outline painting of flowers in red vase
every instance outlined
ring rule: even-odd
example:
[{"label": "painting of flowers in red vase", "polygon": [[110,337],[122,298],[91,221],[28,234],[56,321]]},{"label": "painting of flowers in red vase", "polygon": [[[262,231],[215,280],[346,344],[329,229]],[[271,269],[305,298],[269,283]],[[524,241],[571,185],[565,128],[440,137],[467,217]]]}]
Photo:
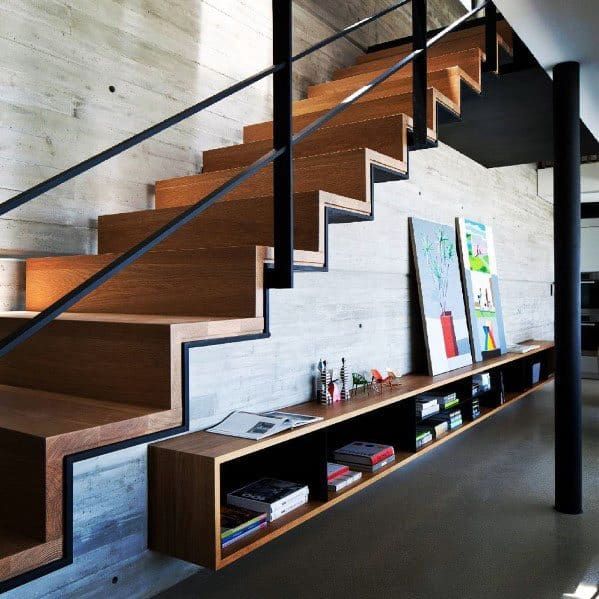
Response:
[{"label": "painting of flowers in red vase", "polygon": [[472,364],[471,345],[461,280],[456,241],[456,231],[452,226],[415,218],[410,218],[410,234],[417,274],[421,310],[426,338],[427,353],[430,375],[436,375]]}]

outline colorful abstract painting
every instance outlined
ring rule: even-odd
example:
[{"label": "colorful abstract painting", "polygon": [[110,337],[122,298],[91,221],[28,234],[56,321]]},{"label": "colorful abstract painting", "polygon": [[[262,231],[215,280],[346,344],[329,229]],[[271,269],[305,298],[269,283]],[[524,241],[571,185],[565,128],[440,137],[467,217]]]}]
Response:
[{"label": "colorful abstract painting", "polygon": [[410,230],[412,246],[417,275],[421,309],[426,339],[430,375],[435,375],[472,364],[471,346],[459,268],[455,229],[451,226],[414,218],[410,218]]},{"label": "colorful abstract painting", "polygon": [[460,259],[466,293],[466,303],[472,343],[472,350],[475,360],[479,362],[502,354],[506,352],[505,334],[501,306],[492,227],[467,219],[461,218],[457,220],[460,245]]}]

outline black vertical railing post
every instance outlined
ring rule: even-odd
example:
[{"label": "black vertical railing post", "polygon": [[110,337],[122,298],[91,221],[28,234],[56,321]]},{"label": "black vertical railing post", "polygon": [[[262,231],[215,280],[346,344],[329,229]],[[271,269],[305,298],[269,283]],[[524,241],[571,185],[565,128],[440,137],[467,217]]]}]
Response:
[{"label": "black vertical railing post", "polygon": [[413,61],[413,141],[412,145],[414,149],[421,149],[427,147],[427,0],[412,0],[413,51],[419,52]]},{"label": "black vertical railing post", "polygon": [[567,62],[556,65],[553,70],[554,152],[554,250],[555,272],[555,332],[556,354],[555,383],[555,506],[558,511],[569,514],[577,514],[582,512],[582,411],[581,388],[581,200],[580,101],[580,68],[577,62]]},{"label": "black vertical railing post", "polygon": [[275,150],[282,150],[282,154],[275,159],[273,167],[274,212],[274,238],[275,258],[274,269],[269,270],[267,283],[269,287],[282,288],[293,288],[294,211],[293,198],[292,103],[292,0],[273,0],[273,64],[284,67],[273,74],[273,141]]},{"label": "black vertical railing post", "polygon": [[497,38],[497,10],[494,4],[491,2],[485,7],[485,48],[486,58],[484,70],[488,72],[496,72],[498,67]]}]

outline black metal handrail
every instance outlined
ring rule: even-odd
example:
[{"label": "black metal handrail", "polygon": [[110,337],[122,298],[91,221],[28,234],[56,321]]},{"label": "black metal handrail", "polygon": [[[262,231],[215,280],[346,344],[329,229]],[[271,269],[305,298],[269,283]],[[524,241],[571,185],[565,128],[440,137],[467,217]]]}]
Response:
[{"label": "black metal handrail", "polygon": [[[0,216],[26,203],[63,184],[85,172],[170,128],[267,77],[275,74],[284,68],[284,64],[274,64],[250,76],[174,115],[65,170],[58,174],[0,203]],[[366,19],[360,21],[324,39],[305,50],[293,56],[290,61],[295,62],[369,24],[409,3],[412,0],[402,0]]]},{"label": "black metal handrail", "polygon": [[[210,207],[223,196],[279,158],[293,146],[314,132],[415,59],[424,49],[416,49],[355,92],[292,137],[287,147],[273,149],[196,203],[190,206],[166,224],[130,249],[34,317],[26,324],[12,332],[0,342],[0,358],[32,336],[60,315],[129,265],[144,255]],[[0,204],[0,215],[35,198],[97,165],[181,121],[239,90],[283,69],[286,65],[276,64],[148,129],[24,192]],[[427,48],[433,45],[487,5],[492,0],[486,0],[428,40],[426,44]],[[330,43],[342,36],[340,32],[328,38]],[[324,40],[313,46],[314,51],[325,46]],[[357,24],[346,29],[346,34],[359,28]],[[393,6],[395,10],[410,0],[404,0]],[[375,16],[361,22],[362,26],[375,20]],[[390,9],[377,13],[377,18],[389,13]]]}]

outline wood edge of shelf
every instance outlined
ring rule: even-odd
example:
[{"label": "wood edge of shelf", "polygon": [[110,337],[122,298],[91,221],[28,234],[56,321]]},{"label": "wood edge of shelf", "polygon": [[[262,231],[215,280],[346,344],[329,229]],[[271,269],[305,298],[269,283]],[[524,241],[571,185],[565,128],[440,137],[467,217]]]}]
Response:
[{"label": "wood edge of shelf", "polygon": [[[219,465],[239,458],[326,428],[333,425],[414,397],[422,393],[434,390],[468,377],[501,367],[553,349],[555,343],[543,341],[534,341],[541,346],[524,354],[514,353],[508,353],[491,361],[477,363],[434,377],[428,377],[422,374],[423,379],[429,379],[428,383],[424,384],[420,387],[401,391],[384,391],[375,402],[371,395],[366,398],[371,400],[360,405],[360,398],[355,398],[348,404],[337,404],[337,406],[323,406],[323,420],[283,432],[268,438],[249,443],[243,447],[220,453],[185,450],[170,444],[177,443],[177,438],[160,442],[153,445],[160,450],[167,450],[189,452],[214,460]],[[281,411],[291,411],[301,413],[304,408],[318,406],[314,401],[280,408]],[[337,409],[339,405],[346,408],[349,404],[350,409],[339,414],[329,414],[333,410]],[[199,431],[191,435],[215,435],[206,431]],[[234,443],[236,438],[229,438],[229,442]],[[439,380],[433,380],[440,377],[444,377]]]},{"label": "wood edge of shelf", "polygon": [[493,408],[489,408],[476,419],[465,423],[457,429],[446,434],[441,438],[414,452],[401,451],[402,458],[375,473],[363,473],[361,480],[336,493],[330,493],[327,501],[309,501],[300,513],[296,510],[283,517],[276,528],[269,530],[269,525],[256,537],[248,537],[245,543],[241,542],[238,546],[233,545],[225,549],[220,548],[221,557],[217,560],[216,571],[227,566],[299,525],[313,518],[348,498],[416,460],[467,431],[553,381],[553,375],[524,390],[520,393],[506,394],[509,398],[502,404]]}]

